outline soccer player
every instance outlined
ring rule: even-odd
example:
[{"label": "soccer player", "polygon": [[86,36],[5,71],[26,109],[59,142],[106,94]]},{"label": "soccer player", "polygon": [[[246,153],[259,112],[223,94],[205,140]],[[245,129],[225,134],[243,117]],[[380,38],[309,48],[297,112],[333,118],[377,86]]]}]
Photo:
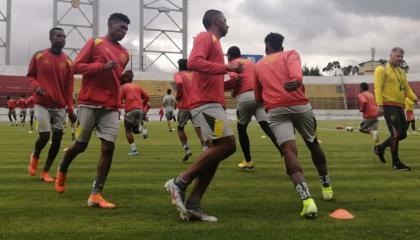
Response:
[{"label": "soccer player", "polygon": [[120,84],[123,72],[129,60],[129,55],[126,49],[118,43],[125,37],[130,21],[126,15],[119,13],[113,13],[108,19],[108,31],[106,36],[100,38],[88,40],[85,45],[76,58],[73,67],[75,74],[83,74],[82,86],[78,98],[78,116],[79,124],[77,132],[76,140],[71,147],[67,150],[59,167],[55,184],[55,188],[57,192],[61,193],[65,191],[66,174],[71,163],[75,157],[86,150],[93,131],[95,130],[96,135],[101,141],[101,154],[97,166],[97,173],[93,185],[92,190],[87,202],[90,207],[97,206],[101,208],[115,208],[116,205],[105,200],[102,195],[103,188],[111,166],[115,145],[119,130]]},{"label": "soccer player", "polygon": [[139,152],[135,143],[133,134],[132,133],[135,127],[137,133],[140,133],[139,129],[143,129],[142,123],[144,114],[142,110],[143,110],[145,104],[147,104],[149,100],[149,96],[144,90],[141,86],[132,83],[133,79],[133,71],[126,71],[123,76],[122,80],[122,84],[120,93],[121,97],[121,101],[124,102],[124,107],[125,111],[124,122],[126,137],[131,149],[131,151],[127,154],[131,156],[139,155]]},{"label": "soccer player", "polygon": [[[12,126],[17,125],[16,108],[17,104],[16,100],[11,98],[10,96],[7,96],[7,101],[8,113],[8,117],[10,121]],[[14,122],[13,120],[14,118]]]},{"label": "soccer player", "polygon": [[[188,169],[175,178],[168,180],[165,185],[166,189],[171,193],[172,201],[176,206],[180,212],[180,216],[182,220],[217,221],[216,217],[205,214],[201,207],[201,200],[213,177],[220,162],[228,157],[235,152],[236,148],[235,138],[232,131],[229,126],[227,114],[224,109],[224,75],[229,71],[241,72],[243,70],[241,65],[237,63],[233,63],[225,64],[223,51],[221,46],[220,39],[226,35],[228,31],[228,27],[223,13],[217,10],[208,10],[203,17],[203,22],[206,32],[202,32],[195,37],[192,50],[188,62],[188,69],[193,71],[193,79],[190,94],[192,121],[201,128],[202,135],[208,147],[208,149],[199,156],[197,160],[190,165]],[[195,182],[188,198],[185,203],[185,192],[187,188],[194,180]]]},{"label": "soccer player", "polygon": [[73,73],[71,68],[72,62],[70,59],[62,50],[65,45],[65,40],[66,36],[63,29],[59,28],[52,28],[49,33],[51,44],[51,48],[39,51],[32,58],[28,71],[27,78],[32,88],[35,112],[37,120],[37,131],[39,135],[30,159],[28,169],[30,176],[35,176],[37,171],[37,167],[41,153],[51,137],[51,144],[46,161],[40,176],[41,180],[48,183],[54,182],[54,179],[50,176],[49,171],[60,149],[63,132],[63,127],[66,117],[66,106],[70,118],[75,122],[77,117],[73,112],[73,106],[72,97],[74,85]]},{"label": "soccer player", "polygon": [[29,110],[30,124],[30,129],[29,133],[33,133],[33,125],[35,113],[34,108],[34,102],[32,94],[31,96],[26,99],[26,103]]},{"label": "soccer player", "polygon": [[316,167],[321,181],[322,195],[324,200],[333,200],[333,193],[328,173],[326,158],[318,142],[316,131],[316,120],[307,97],[305,96],[304,89],[300,57],[296,50],[283,51],[283,42],[284,38],[281,34],[275,33],[271,33],[266,36],[265,40],[266,52],[267,56],[258,62],[255,67],[255,97],[258,102],[262,102],[265,108],[268,112],[269,124],[272,131],[276,138],[285,162],[287,173],[290,177],[295,187],[298,194],[303,202],[303,208],[301,212],[301,216],[311,218],[317,216],[317,207],[310,193],[309,188],[304,178],[303,170],[297,158],[297,148],[295,140],[295,129],[299,132],[311,152],[312,160]]},{"label": "soccer player", "polygon": [[161,122],[164,115],[164,109],[162,106],[159,110],[159,119]]},{"label": "soccer player", "polygon": [[407,96],[405,99],[405,107],[407,122],[407,131],[409,128],[411,124],[412,131],[412,134],[416,132],[415,120],[414,113],[414,107],[416,103],[409,98]]},{"label": "soccer player", "polygon": [[17,100],[17,108],[19,108],[19,112],[20,120],[23,128],[25,125],[26,118],[27,106],[26,101],[26,97],[25,95],[21,95],[23,96]]},{"label": "soccer player", "polygon": [[167,95],[164,96],[163,101],[163,106],[165,110],[165,116],[167,120],[168,127],[170,132],[174,131],[174,130],[171,125],[171,120],[175,120],[174,113],[174,112],[176,108],[176,101],[175,97],[171,95],[172,90],[171,89],[167,89]]},{"label": "soccer player", "polygon": [[[188,71],[188,59],[180,59],[178,62],[179,68],[179,72],[174,74],[174,78],[177,91],[176,94],[176,98],[178,109],[178,125],[177,129],[179,138],[181,142],[185,152],[182,161],[187,161],[192,155],[190,147],[188,143],[188,139],[184,129],[186,124],[187,124],[188,120],[192,120],[190,104],[190,99],[192,80],[192,72]],[[204,146],[204,141],[199,126],[192,124],[200,141],[202,146]]]},{"label": "soccer player", "polygon": [[238,164],[238,167],[245,170],[250,170],[254,168],[254,165],[251,158],[249,136],[248,138],[247,130],[248,124],[251,122],[252,116],[255,116],[257,121],[264,132],[272,141],[276,147],[278,147],[276,140],[269,126],[267,114],[263,106],[255,101],[254,86],[255,81],[254,78],[254,64],[251,60],[242,58],[240,49],[236,46],[233,46],[228,49],[227,53],[228,61],[232,63],[242,63],[244,70],[242,74],[238,74],[233,72],[229,73],[230,78],[231,79],[225,82],[225,90],[232,90],[232,96],[237,98],[237,127],[241,148],[244,156],[244,160]]},{"label": "soccer player", "polygon": [[376,102],[378,106],[379,115],[384,117],[386,121],[388,129],[390,133],[390,137],[381,144],[374,146],[374,151],[382,163],[385,163],[384,153],[387,147],[391,147],[392,161],[392,167],[396,170],[409,171],[412,169],[403,163],[399,158],[399,142],[407,137],[407,128],[406,117],[404,112],[405,98],[407,97],[416,104],[417,98],[408,83],[405,71],[400,66],[403,62],[404,50],[398,47],[396,47],[391,50],[389,62],[385,67],[382,66],[376,67],[374,76],[375,80],[374,86]]},{"label": "soccer player", "polygon": [[359,93],[358,98],[360,109],[360,111],[363,115],[363,119],[360,125],[359,132],[367,134],[372,134],[375,143],[379,143],[378,128],[379,123],[378,118],[378,108],[376,104],[374,95],[368,91],[369,89],[369,85],[363,81],[360,85],[360,95]]}]

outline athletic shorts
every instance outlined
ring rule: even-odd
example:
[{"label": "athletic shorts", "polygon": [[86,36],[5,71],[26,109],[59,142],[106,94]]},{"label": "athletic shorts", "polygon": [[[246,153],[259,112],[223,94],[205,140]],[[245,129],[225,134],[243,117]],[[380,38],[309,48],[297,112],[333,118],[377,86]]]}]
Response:
[{"label": "athletic shorts", "polygon": [[143,116],[143,112],[139,109],[135,109],[131,111],[126,113],[124,117],[124,120],[129,123],[134,124],[140,125],[142,122]]},{"label": "athletic shorts", "polygon": [[50,131],[57,132],[62,131],[66,120],[66,109],[64,108],[46,108],[42,106],[38,105],[34,105],[35,116],[37,120],[36,125],[37,132],[52,132]]},{"label": "athletic shorts", "polygon": [[199,107],[191,110],[192,120],[194,126],[200,127],[204,141],[211,141],[230,136],[233,136],[233,132],[229,126],[229,122],[227,114],[222,105],[217,103],[212,103],[210,104],[206,104]]},{"label": "athletic shorts", "polygon": [[360,128],[363,130],[368,130],[377,131],[378,129],[379,121],[375,118],[373,119],[363,119],[360,125]]},{"label": "athletic shorts", "polygon": [[310,104],[305,105],[277,108],[270,110],[268,114],[269,125],[274,135],[279,146],[288,141],[295,140],[295,128],[306,142],[313,142],[316,138],[316,131],[317,123]]},{"label": "athletic shorts", "polygon": [[79,107],[78,114],[79,125],[76,132],[76,141],[83,143],[88,143],[92,134],[93,130],[95,130],[95,133],[98,138],[103,139],[110,142],[115,142],[118,136],[120,124],[119,121],[119,115],[118,111],[114,111],[109,109],[99,108]]},{"label": "athletic shorts", "polygon": [[198,127],[192,120],[192,116],[190,111],[189,110],[185,110],[179,109],[177,117],[178,119],[178,125],[179,127],[184,128],[188,121],[189,119],[193,123],[193,127],[195,128]]},{"label": "athletic shorts", "polygon": [[174,111],[165,111],[165,116],[168,121],[172,120],[174,115]]},{"label": "athletic shorts", "polygon": [[249,124],[251,122],[252,116],[255,116],[257,121],[259,122],[264,121],[268,122],[268,116],[263,106],[259,104],[254,100],[253,101],[239,102],[238,101],[237,108],[237,112],[236,110],[237,115],[237,119],[238,123],[245,125]]},{"label": "athletic shorts", "polygon": [[410,122],[416,119],[414,117],[414,112],[411,110],[407,110],[406,113],[407,122]]}]

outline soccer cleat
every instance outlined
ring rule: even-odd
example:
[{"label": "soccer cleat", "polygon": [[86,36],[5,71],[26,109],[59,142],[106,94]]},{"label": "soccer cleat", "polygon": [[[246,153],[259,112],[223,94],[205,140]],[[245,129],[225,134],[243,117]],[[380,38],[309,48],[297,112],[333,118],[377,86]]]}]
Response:
[{"label": "soccer cleat", "polygon": [[316,205],[313,199],[312,198],[308,198],[308,199],[303,200],[303,208],[300,214],[302,217],[309,218],[316,218],[318,210]]},{"label": "soccer cleat", "polygon": [[242,160],[242,162],[238,164],[238,167],[242,169],[243,170],[252,170],[254,167],[254,165],[252,161],[248,162],[244,160],[243,162]]},{"label": "soccer cleat", "polygon": [[400,161],[399,161],[395,164],[393,164],[393,168],[394,170],[407,171],[411,171],[411,167],[407,166],[403,163]]},{"label": "soccer cleat", "polygon": [[187,212],[186,208],[184,204],[185,200],[185,191],[181,190],[175,183],[175,179],[173,178],[171,179],[170,179],[165,183],[165,187],[167,191],[171,193],[171,196],[172,204],[176,205],[177,209],[182,213],[186,213]]},{"label": "soccer cleat", "polygon": [[184,156],[182,160],[184,162],[188,160],[192,155],[192,153],[190,149],[189,148],[185,150],[185,152]]},{"label": "soccer cleat", "polygon": [[45,182],[48,183],[53,183],[55,181],[54,178],[53,179],[47,171],[42,171],[40,175],[40,179]]},{"label": "soccer cleat", "polygon": [[168,130],[170,131],[168,132],[172,132],[176,130],[172,128]]},{"label": "soccer cleat", "polygon": [[105,200],[100,192],[95,194],[91,194],[87,202],[87,205],[90,207],[96,207],[108,209],[112,209],[116,208],[116,205]]},{"label": "soccer cleat", "polygon": [[215,216],[211,216],[203,212],[202,208],[198,208],[194,209],[188,209],[187,212],[183,213],[181,211],[180,216],[180,218],[184,221],[196,221],[213,222],[217,222],[218,220]]},{"label": "soccer cleat", "polygon": [[39,158],[36,158],[32,153],[31,155],[30,162],[28,166],[28,169],[29,175],[34,176],[36,175],[37,169]]},{"label": "soccer cleat", "polygon": [[58,167],[55,183],[55,188],[56,192],[61,193],[62,193],[66,190],[65,189],[66,173],[62,172],[61,173]]},{"label": "soccer cleat", "polygon": [[387,162],[386,161],[384,157],[384,149],[381,148],[380,145],[375,145],[373,148],[374,153],[378,156],[379,160],[383,163]]},{"label": "soccer cleat", "polygon": [[333,190],[331,186],[326,187],[322,186],[322,194],[323,200],[328,201],[332,200],[333,198]]},{"label": "soccer cleat", "polygon": [[144,127],[143,134],[143,138],[146,139],[148,138],[148,130],[145,128]]},{"label": "soccer cleat", "polygon": [[136,150],[132,151],[134,150],[131,151],[127,154],[130,156],[136,156],[140,154],[138,150]]}]

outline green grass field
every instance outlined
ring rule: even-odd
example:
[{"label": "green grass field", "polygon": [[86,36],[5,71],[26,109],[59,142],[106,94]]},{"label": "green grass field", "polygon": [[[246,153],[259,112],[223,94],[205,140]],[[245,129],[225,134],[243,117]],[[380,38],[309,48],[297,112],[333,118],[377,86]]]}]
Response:
[{"label": "green grass field", "polygon": [[[248,172],[238,170],[237,165],[243,158],[239,147],[236,153],[222,163],[203,201],[204,210],[220,218],[218,223],[183,222],[179,220],[174,206],[170,204],[170,197],[163,187],[164,182],[184,170],[189,164],[180,162],[183,152],[175,133],[169,133],[163,122],[154,122],[149,124],[150,139],[144,140],[137,136],[137,141],[142,156],[131,157],[127,155],[129,149],[122,132],[119,137],[112,167],[104,192],[106,198],[116,203],[119,207],[113,210],[93,209],[86,206],[95,172],[99,151],[98,139],[93,138],[86,152],[79,156],[70,168],[67,191],[63,194],[56,194],[53,185],[41,182],[38,177],[29,177],[26,168],[36,134],[30,134],[21,127],[11,127],[4,123],[0,124],[0,239],[210,239],[376,239],[418,239],[420,220],[420,177],[419,146],[420,136],[410,136],[400,145],[402,161],[414,168],[412,172],[398,172],[391,169],[389,150],[387,154],[388,164],[381,164],[371,152],[372,137],[361,133],[329,130],[325,128],[335,128],[336,124],[357,126],[356,121],[320,121],[319,138],[326,153],[335,194],[335,200],[331,202],[322,202],[319,179],[306,149],[299,138],[299,157],[304,167],[306,178],[319,209],[319,218],[315,220],[302,219],[299,215],[301,204],[295,191],[285,172],[282,160],[267,138],[261,138],[262,132],[256,124],[251,124],[249,130],[256,170]],[[355,220],[341,221],[330,218],[328,214],[338,208],[345,208],[355,215]],[[189,124],[187,133],[190,137],[194,158],[200,151],[200,147]],[[62,149],[70,145],[71,136],[68,131],[64,136]],[[51,171],[55,175],[56,166],[63,155],[61,151]],[[41,159],[41,166],[49,149],[44,149]],[[381,132],[382,139],[389,134]]]}]

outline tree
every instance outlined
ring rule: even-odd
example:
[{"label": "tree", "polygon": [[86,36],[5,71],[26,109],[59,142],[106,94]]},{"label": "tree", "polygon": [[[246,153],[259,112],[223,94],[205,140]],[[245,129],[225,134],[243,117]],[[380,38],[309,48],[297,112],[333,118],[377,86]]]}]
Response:
[{"label": "tree", "polygon": [[323,68],[322,71],[325,72],[329,73],[330,75],[337,76],[341,74],[341,65],[339,61],[332,61],[334,62],[329,62],[326,67]]},{"label": "tree", "polygon": [[305,64],[302,68],[303,76],[321,76],[320,71],[318,66],[309,68]]},{"label": "tree", "polygon": [[352,74],[353,67],[352,65],[348,65],[348,66],[342,68],[343,75],[346,76],[350,75],[351,72]]}]

